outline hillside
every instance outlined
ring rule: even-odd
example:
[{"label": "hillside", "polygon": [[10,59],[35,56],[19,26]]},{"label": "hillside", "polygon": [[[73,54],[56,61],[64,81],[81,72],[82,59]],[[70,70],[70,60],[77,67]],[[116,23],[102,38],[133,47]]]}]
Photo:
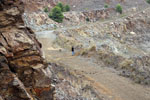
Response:
[{"label": "hillside", "polygon": [[[34,31],[50,30],[51,29],[66,27],[77,26],[85,24],[87,24],[87,23],[86,19],[89,18],[89,21],[92,22],[100,21],[111,20],[118,18],[125,17],[123,16],[128,16],[132,14],[143,10],[150,6],[149,5],[146,1],[142,0],[130,1],[132,0],[122,0],[122,2],[118,0],[96,0],[98,1],[92,0],[86,0],[88,1],[82,0],[63,0],[59,2],[63,2],[65,4],[69,4],[71,9],[71,11],[69,12],[65,12],[64,15],[64,19],[63,23],[56,23],[48,17],[48,14],[50,13],[45,13],[44,10],[47,6],[49,10],[49,11],[56,5],[59,0],[50,0],[40,1],[40,0],[37,2],[36,0],[31,2],[24,0],[24,1],[26,5],[25,7],[24,20],[26,22],[27,26],[31,27]],[[123,9],[123,14],[119,15],[121,14],[116,13],[115,9],[117,4],[121,4],[121,5]],[[104,8],[105,3],[106,4],[108,5],[108,8]],[[29,5],[33,5],[33,7],[31,6]],[[95,6],[92,6],[93,5]]]},{"label": "hillside", "polygon": [[[84,55],[88,55],[88,48],[93,48],[91,47],[95,45],[96,51],[93,52],[96,54],[89,55],[91,56],[97,54],[100,56],[94,57],[98,60],[103,60],[106,65],[107,66],[111,66],[122,70],[124,75],[133,78],[133,76],[135,81],[136,81],[144,77],[144,81],[145,79],[147,81],[142,84],[149,84],[148,79],[149,81],[149,61],[148,63],[149,55],[149,38],[150,40],[149,33],[149,8],[145,8],[147,9],[141,11],[135,12],[135,13],[128,16],[124,16],[123,18],[118,18],[110,20],[104,21],[98,21],[94,23],[90,23],[90,25],[86,24],[75,26],[63,28],[59,28],[55,30],[37,32],[40,36],[43,34],[49,34],[49,38],[51,38],[52,46],[56,47],[56,45],[62,47],[60,48],[70,49],[72,45],[79,49],[79,54]],[[136,79],[132,74],[136,74],[140,75],[145,70],[147,74],[143,76],[143,74]],[[132,70],[138,70],[134,73],[131,73]],[[141,67],[142,65],[142,61],[144,64],[143,68]],[[118,63],[114,61],[117,59]],[[132,68],[132,66],[133,66],[138,68]],[[134,62],[139,62],[138,64]],[[122,65],[122,64],[126,64],[127,65]]]},{"label": "hillside", "polygon": [[[58,27],[54,28],[49,26],[47,28],[46,24],[39,24],[37,29],[35,29],[36,26],[32,27],[33,30],[36,31],[37,36],[43,45],[43,49],[47,60],[66,66],[66,68],[70,68],[79,71],[86,76],[91,78],[100,85],[101,84],[110,91],[113,91],[112,98],[124,100],[150,100],[149,94],[150,92],[148,87],[146,91],[145,90],[146,87],[138,86],[134,87],[132,81],[135,84],[139,84],[149,87],[150,83],[150,65],[149,61],[150,57],[149,42],[150,39],[149,34],[149,26],[150,20],[149,16],[150,14],[149,9],[149,4],[144,1],[123,1],[121,2],[108,0],[109,5],[111,5],[109,9],[104,9],[104,5],[107,1],[90,1],[70,1],[65,0],[64,2],[69,4],[73,7],[71,12],[64,13],[65,18],[70,19],[68,20],[64,19],[64,21],[62,24],[56,23],[51,22],[51,25],[55,25]],[[123,6],[123,14],[119,14],[114,10],[115,6],[119,3]],[[71,46],[75,46],[76,53],[76,57],[70,57],[67,53],[71,54],[70,51]],[[122,85],[127,89],[122,92],[117,89],[123,89]],[[86,22],[87,16],[90,20],[90,22]],[[113,88],[117,86],[114,84],[118,84],[119,84],[118,88]],[[104,73],[105,74],[101,77],[100,73]],[[112,74],[107,74],[110,73],[115,73],[116,77]],[[29,20],[33,20],[31,15]],[[99,72],[98,69],[104,70]],[[112,79],[108,78],[112,75]],[[126,81],[126,78],[131,79]],[[112,85],[108,83],[111,81]],[[54,57],[53,60],[50,56]],[[108,77],[104,79],[102,77],[103,77]],[[100,89],[97,86],[98,91]],[[122,95],[126,93],[128,95]],[[89,61],[86,60],[88,57]],[[138,96],[137,94],[142,94]],[[116,83],[115,82],[118,80],[118,82]],[[26,25],[30,25],[30,23]],[[83,58],[84,60],[80,60]],[[126,77],[125,79],[122,77]],[[101,87],[100,90],[102,92]]]},{"label": "hillside", "polygon": [[[150,100],[150,5],[144,0],[0,0],[0,75],[0,100]],[[50,12],[57,4],[59,1],[70,6],[71,10],[67,12],[63,12],[64,18],[62,23],[58,23],[49,18]],[[123,12],[119,14],[116,10],[117,3],[121,5]],[[75,55],[71,56],[71,47],[75,46]],[[43,11],[47,7],[48,12]],[[108,8],[103,6],[108,5]]]}]

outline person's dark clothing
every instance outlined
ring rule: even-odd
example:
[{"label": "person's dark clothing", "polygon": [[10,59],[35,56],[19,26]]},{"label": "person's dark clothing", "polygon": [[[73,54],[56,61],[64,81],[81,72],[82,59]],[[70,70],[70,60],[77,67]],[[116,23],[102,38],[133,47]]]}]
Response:
[{"label": "person's dark clothing", "polygon": [[72,47],[72,51],[74,52],[74,47]]},{"label": "person's dark clothing", "polygon": [[73,57],[75,53],[74,52],[74,47],[72,47],[72,55]]}]

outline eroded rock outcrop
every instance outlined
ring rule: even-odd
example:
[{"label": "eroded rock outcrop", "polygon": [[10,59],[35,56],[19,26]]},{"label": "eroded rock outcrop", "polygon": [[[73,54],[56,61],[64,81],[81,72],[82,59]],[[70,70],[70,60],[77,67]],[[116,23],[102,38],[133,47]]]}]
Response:
[{"label": "eroded rock outcrop", "polygon": [[54,90],[51,86],[51,72],[47,64],[45,63],[40,50],[41,44],[37,41],[33,32],[28,28],[24,26],[24,23],[22,19],[22,14],[24,11],[24,6],[21,0],[0,0],[0,81],[1,79],[0,86],[0,99],[3,100],[38,100],[36,99],[45,100],[52,100],[53,98],[53,90]]}]

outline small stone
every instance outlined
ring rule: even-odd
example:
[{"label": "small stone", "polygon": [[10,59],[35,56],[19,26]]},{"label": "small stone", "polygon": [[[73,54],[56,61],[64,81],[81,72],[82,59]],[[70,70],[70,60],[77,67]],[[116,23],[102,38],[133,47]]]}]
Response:
[{"label": "small stone", "polygon": [[130,32],[131,35],[135,35],[137,33],[133,32]]},{"label": "small stone", "polygon": [[113,21],[112,23],[111,21],[110,25],[114,25]]},{"label": "small stone", "polygon": [[50,85],[53,87],[55,87],[55,85],[53,84]]},{"label": "small stone", "polygon": [[43,67],[43,64],[39,64],[35,66],[32,66],[33,69],[38,69]]},{"label": "small stone", "polygon": [[17,79],[14,79],[13,84],[14,86],[18,86],[19,84]]},{"label": "small stone", "polygon": [[136,7],[134,7],[133,6],[132,11],[136,12]]},{"label": "small stone", "polygon": [[144,14],[145,14],[145,11],[141,12]]},{"label": "small stone", "polygon": [[24,73],[26,75],[28,75],[32,73],[32,70],[25,70]]},{"label": "small stone", "polygon": [[119,39],[121,37],[118,33],[117,36]]}]

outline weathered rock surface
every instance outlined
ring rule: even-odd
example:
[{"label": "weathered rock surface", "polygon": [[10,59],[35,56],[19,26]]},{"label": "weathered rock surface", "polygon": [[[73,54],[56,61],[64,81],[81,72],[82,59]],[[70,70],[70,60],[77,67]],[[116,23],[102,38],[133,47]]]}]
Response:
[{"label": "weathered rock surface", "polygon": [[24,4],[20,1],[22,0],[0,0],[0,81],[0,99],[9,100],[38,100],[36,99],[43,100],[52,100],[53,98],[53,90],[54,90],[51,85],[51,74],[52,74],[50,70],[42,57],[41,50],[40,51],[41,44],[37,41],[33,32],[28,28],[24,26],[24,23],[22,19],[22,14],[24,11]]}]

